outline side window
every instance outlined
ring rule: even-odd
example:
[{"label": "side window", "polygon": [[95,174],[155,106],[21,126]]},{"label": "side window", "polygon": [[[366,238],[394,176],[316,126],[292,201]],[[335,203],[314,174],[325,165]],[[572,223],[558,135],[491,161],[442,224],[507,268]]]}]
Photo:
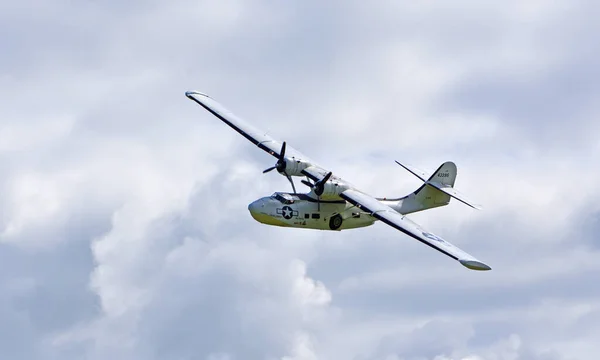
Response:
[{"label": "side window", "polygon": [[318,213],[313,213],[312,216],[313,219],[318,219],[320,218],[320,214]]},{"label": "side window", "polygon": [[306,213],[304,217],[306,218],[304,219],[306,219],[310,218],[310,214]]}]

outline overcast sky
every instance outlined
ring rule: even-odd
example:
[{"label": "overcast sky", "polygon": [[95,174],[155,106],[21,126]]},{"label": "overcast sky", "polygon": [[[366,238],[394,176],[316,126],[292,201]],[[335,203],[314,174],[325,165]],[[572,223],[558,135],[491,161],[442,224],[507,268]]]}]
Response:
[{"label": "overcast sky", "polygon": [[[600,167],[599,5],[595,2],[570,0],[481,2],[477,1],[257,1],[251,0],[98,1],[0,1],[0,359],[337,360],[574,360],[595,358],[600,351]],[[260,172],[276,162],[183,95],[188,89],[206,92],[240,116],[289,144],[374,196],[402,196],[419,186],[419,181],[394,163],[397,159],[430,172],[449,159],[458,165],[457,189],[485,206],[480,212],[453,201],[449,206],[415,214],[409,217],[492,266],[492,272],[475,272],[383,224],[351,231],[331,232],[271,227],[253,221],[246,204],[271,192],[291,190],[284,176]]]}]

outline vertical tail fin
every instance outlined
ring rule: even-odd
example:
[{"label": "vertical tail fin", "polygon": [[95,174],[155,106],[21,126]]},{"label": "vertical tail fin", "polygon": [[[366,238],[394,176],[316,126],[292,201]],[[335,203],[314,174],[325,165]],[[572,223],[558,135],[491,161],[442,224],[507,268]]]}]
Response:
[{"label": "vertical tail fin", "polygon": [[438,183],[444,186],[448,186],[453,187],[456,179],[457,173],[457,169],[456,165],[452,162],[448,161],[443,163],[434,173],[427,181],[427,183],[434,183],[432,182]]},{"label": "vertical tail fin", "polygon": [[457,171],[456,165],[452,162],[445,162],[429,177],[421,187],[414,192],[415,198],[420,203],[426,208],[430,208],[447,205],[450,201],[451,197],[446,193],[438,190],[438,186],[427,186],[436,183],[444,187],[453,187],[456,179]]}]

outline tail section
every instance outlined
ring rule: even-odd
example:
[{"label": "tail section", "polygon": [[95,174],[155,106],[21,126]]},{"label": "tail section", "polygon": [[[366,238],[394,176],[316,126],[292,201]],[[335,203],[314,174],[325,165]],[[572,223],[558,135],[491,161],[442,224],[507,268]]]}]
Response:
[{"label": "tail section", "polygon": [[437,186],[429,186],[435,184],[441,187],[453,187],[456,179],[457,171],[456,165],[452,162],[445,162],[428,178],[422,186],[413,193],[416,199],[423,207],[425,209],[447,205],[450,202],[451,196],[446,193],[439,190]]},{"label": "tail section", "polygon": [[438,183],[444,186],[448,186],[453,187],[456,179],[457,173],[457,169],[456,165],[452,162],[449,161],[442,164],[436,171],[427,181],[427,183],[434,183],[432,182]]},{"label": "tail section", "polygon": [[397,210],[403,214],[414,212],[447,205],[452,197],[476,209],[480,209],[480,206],[474,204],[454,188],[457,174],[457,168],[455,164],[449,161],[444,163],[426,180],[426,174],[419,170],[397,162],[401,166],[423,181],[425,183],[410,195],[398,200]]},{"label": "tail section", "polygon": [[441,165],[427,180],[426,173],[416,168],[400,163],[396,161],[397,164],[401,166],[424,182],[436,182],[444,185],[445,186],[453,186],[456,178],[457,173],[457,169],[456,165],[452,162],[446,162]]}]

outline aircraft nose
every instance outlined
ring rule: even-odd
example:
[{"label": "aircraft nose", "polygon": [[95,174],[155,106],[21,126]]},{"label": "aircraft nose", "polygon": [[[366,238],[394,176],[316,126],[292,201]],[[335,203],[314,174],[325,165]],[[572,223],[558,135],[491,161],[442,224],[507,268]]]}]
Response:
[{"label": "aircraft nose", "polygon": [[253,215],[257,213],[258,212],[260,208],[264,207],[264,204],[261,198],[249,204],[248,207],[249,212]]}]

